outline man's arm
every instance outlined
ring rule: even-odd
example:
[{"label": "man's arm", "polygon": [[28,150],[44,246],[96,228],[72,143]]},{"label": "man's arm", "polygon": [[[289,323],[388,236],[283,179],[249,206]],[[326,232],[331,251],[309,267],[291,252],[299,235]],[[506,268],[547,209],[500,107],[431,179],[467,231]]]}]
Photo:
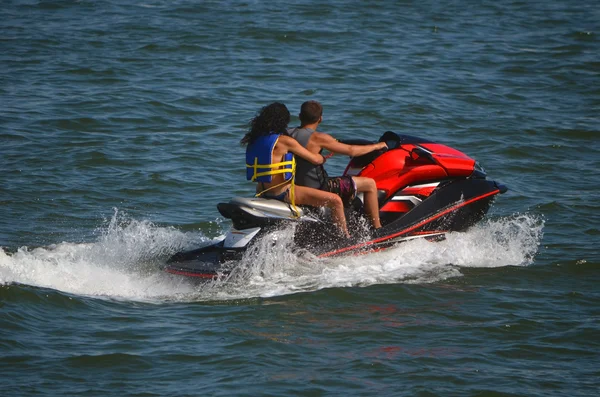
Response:
[{"label": "man's arm", "polygon": [[376,150],[385,149],[387,148],[386,143],[382,142],[366,145],[350,145],[342,143],[338,141],[330,135],[325,133],[315,132],[313,135],[317,144],[322,148],[334,153],[347,155],[351,157],[358,157]]},{"label": "man's arm", "polygon": [[279,137],[279,142],[284,144],[288,151],[306,160],[315,165],[322,165],[325,161],[325,157],[320,154],[311,152],[305,148],[297,141],[293,138],[288,136],[283,135]]}]

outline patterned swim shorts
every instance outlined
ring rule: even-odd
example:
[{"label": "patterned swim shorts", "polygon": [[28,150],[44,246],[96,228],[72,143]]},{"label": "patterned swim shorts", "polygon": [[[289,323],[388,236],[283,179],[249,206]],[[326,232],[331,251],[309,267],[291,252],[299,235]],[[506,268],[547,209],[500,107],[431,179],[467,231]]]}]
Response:
[{"label": "patterned swim shorts", "polygon": [[356,185],[354,181],[351,176],[344,176],[338,177],[328,178],[324,189],[329,192],[334,193],[340,196],[342,200],[345,205],[349,205],[353,200],[356,195],[357,191]]}]

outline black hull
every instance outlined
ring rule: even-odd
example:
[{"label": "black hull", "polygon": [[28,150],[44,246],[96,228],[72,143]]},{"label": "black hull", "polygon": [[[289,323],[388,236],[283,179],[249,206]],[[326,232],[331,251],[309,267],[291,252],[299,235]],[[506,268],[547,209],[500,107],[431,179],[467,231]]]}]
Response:
[{"label": "black hull", "polygon": [[397,219],[385,225],[366,241],[343,247],[311,250],[320,257],[329,257],[360,253],[366,251],[384,249],[403,241],[416,238],[425,238],[440,237],[449,232],[459,232],[464,231],[478,222],[486,215],[496,195],[505,191],[505,187],[484,179],[453,180],[446,184],[415,208]]},{"label": "black hull", "polygon": [[[164,270],[172,274],[209,280],[217,278],[221,275],[229,274],[229,270],[222,265],[227,262],[227,254],[223,246],[223,241],[216,244],[211,245],[190,251],[182,252],[176,254],[168,260],[167,264]],[[239,259],[243,256],[243,251],[237,251],[235,255],[231,255],[231,260]]]},{"label": "black hull", "polygon": [[[416,238],[439,239],[446,233],[464,231],[481,220],[488,211],[496,195],[506,191],[505,187],[484,179],[459,179],[445,182],[437,191],[409,212],[386,224],[371,236],[362,238],[358,235],[354,243],[338,238],[333,225],[325,223],[301,222],[297,225],[295,242],[297,246],[304,248],[320,257],[331,257],[356,254],[388,248],[403,241]],[[236,262],[240,260],[245,252],[244,248],[233,249],[224,247],[222,242],[195,250],[175,254],[167,263],[165,270],[170,273],[195,278],[200,280],[213,279],[228,275]],[[263,220],[259,218],[249,220],[247,225],[254,226],[261,224],[265,229],[254,238],[260,238],[266,231],[282,224],[281,220],[272,221],[268,219]],[[223,209],[235,211],[227,205],[220,205],[219,210],[224,213]],[[234,227],[245,223],[233,217]]]}]

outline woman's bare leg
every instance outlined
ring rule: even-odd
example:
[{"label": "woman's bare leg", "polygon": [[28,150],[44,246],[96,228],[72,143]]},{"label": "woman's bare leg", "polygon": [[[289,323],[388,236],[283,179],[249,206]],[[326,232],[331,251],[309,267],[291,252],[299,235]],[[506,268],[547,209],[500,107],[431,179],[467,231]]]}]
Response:
[{"label": "woman's bare leg", "polygon": [[350,237],[347,227],[344,211],[343,203],[340,197],[336,194],[312,188],[301,186],[295,186],[295,203],[299,205],[308,205],[318,207],[323,206],[331,208],[334,222],[346,237]]}]

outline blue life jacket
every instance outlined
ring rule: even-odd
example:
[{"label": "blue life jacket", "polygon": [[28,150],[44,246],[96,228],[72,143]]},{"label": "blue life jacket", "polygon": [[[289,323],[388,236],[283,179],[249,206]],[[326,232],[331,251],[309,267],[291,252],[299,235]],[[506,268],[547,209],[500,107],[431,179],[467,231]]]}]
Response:
[{"label": "blue life jacket", "polygon": [[273,163],[272,157],[274,148],[279,138],[280,134],[271,134],[269,135],[260,137],[247,146],[246,153],[247,180],[266,183],[271,183],[273,174],[274,175],[283,173],[286,181],[290,180],[293,176],[294,162],[293,154],[288,152],[284,156],[283,162]]}]

